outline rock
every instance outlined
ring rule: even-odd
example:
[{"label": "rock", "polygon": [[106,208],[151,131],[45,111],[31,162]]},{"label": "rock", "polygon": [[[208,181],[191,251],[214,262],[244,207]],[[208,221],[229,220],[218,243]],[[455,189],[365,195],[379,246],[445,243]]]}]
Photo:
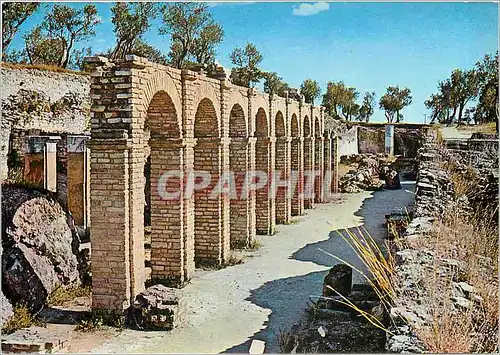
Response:
[{"label": "rock", "polygon": [[135,303],[131,306],[130,313],[131,318],[129,321],[132,325],[142,330],[170,330],[181,324],[185,321],[186,305],[183,299],[180,297],[178,289],[170,288],[159,284],[150,287],[136,296]]},{"label": "rock", "polygon": [[388,189],[392,190],[401,189],[401,185],[399,175],[397,171],[392,169],[390,169],[390,171],[386,174],[385,183],[385,188]]},{"label": "rock", "polygon": [[407,352],[416,353],[423,353],[423,348],[422,344],[417,338],[413,336],[403,335],[396,335],[391,337],[390,338],[386,347],[388,352],[397,353],[409,353]]},{"label": "rock", "polygon": [[2,292],[0,294],[1,307],[0,324],[0,328],[3,327],[3,326],[8,319],[14,315],[12,314],[14,314],[12,305]]},{"label": "rock", "polygon": [[456,307],[465,310],[469,309],[473,306],[473,302],[463,297],[457,296],[459,297],[452,297],[452,301],[453,301]]},{"label": "rock", "polygon": [[[346,297],[351,292],[352,284],[352,268],[344,264],[337,264],[330,269],[329,274],[325,277],[323,287],[323,296],[336,296],[337,292],[342,295]],[[337,291],[338,292],[333,291],[332,288]]]},{"label": "rock", "polygon": [[2,283],[5,294],[13,303],[23,301],[32,311],[39,311],[43,306],[47,297],[56,287],[80,284],[77,258],[74,252],[74,240],[73,235],[67,223],[66,214],[57,202],[37,192],[28,189],[5,186],[3,190],[4,201],[9,207],[2,211],[2,228],[4,232],[2,236],[2,242],[4,246],[2,257],[2,267],[3,274]]}]

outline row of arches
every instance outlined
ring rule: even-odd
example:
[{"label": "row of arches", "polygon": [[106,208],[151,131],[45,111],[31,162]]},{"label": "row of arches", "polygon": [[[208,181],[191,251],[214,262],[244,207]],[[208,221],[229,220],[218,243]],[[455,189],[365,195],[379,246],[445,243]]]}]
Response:
[{"label": "row of arches", "polygon": [[[246,102],[232,102],[226,114],[213,96],[180,95],[174,84],[159,85],[160,79],[156,79],[155,84],[150,84],[137,95],[144,102],[142,106],[134,102],[130,117],[122,113],[119,108],[108,116],[114,121],[92,126],[91,165],[91,229],[93,253],[93,308],[119,309],[144,287],[145,275],[144,250],[144,230],[151,231],[151,278],[168,279],[170,284],[181,285],[190,279],[196,266],[207,263],[220,265],[227,259],[230,249],[251,246],[257,234],[274,234],[276,223],[288,223],[292,215],[300,215],[315,202],[321,202],[321,189],[318,178],[312,182],[318,198],[304,198],[301,193],[305,188],[305,171],[316,169],[325,172],[324,157],[332,155],[324,147],[321,119],[310,112],[286,114],[285,109],[277,110],[271,118],[263,103],[255,106],[249,116]],[[278,171],[280,181],[294,181],[296,186],[292,195],[286,187],[278,188],[275,196],[270,182]],[[221,186],[222,193],[212,193],[224,176],[233,186]],[[253,180],[248,178],[248,172],[263,172]],[[261,183],[261,178],[268,181],[260,188],[250,188]],[[154,92],[155,85],[166,89]],[[97,98],[92,105],[102,106]],[[129,121],[119,120],[120,114]],[[99,85],[98,76],[93,84]]]}]

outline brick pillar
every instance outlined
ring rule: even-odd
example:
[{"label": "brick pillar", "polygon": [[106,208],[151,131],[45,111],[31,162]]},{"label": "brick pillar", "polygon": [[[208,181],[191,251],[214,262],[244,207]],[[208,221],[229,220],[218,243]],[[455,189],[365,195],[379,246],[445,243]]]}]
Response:
[{"label": "brick pillar", "polygon": [[89,143],[91,151],[91,217],[92,221],[91,230],[92,260],[91,266],[92,274],[92,309],[106,309],[120,312],[129,307],[131,296],[130,254],[129,201],[130,186],[129,163],[129,147],[130,142],[126,139],[111,139],[99,140],[94,137]]},{"label": "brick pillar", "polygon": [[236,185],[237,198],[231,199],[230,204],[230,238],[231,248],[240,248],[250,246],[253,240],[251,227],[252,199],[240,199],[242,191],[247,191],[245,184],[247,181],[246,174],[250,167],[250,147],[248,138],[231,138],[230,149],[230,169],[234,174]]},{"label": "brick pillar", "polygon": [[[257,216],[256,207],[257,209],[256,202],[256,191],[251,190],[248,197],[249,203],[249,227],[248,234],[250,238],[250,245],[254,244],[256,237],[256,224]],[[249,167],[248,171],[256,171],[256,146],[257,138],[253,137],[248,137],[248,149],[249,163]]]},{"label": "brick pillar", "polygon": [[268,177],[268,183],[263,187],[256,190],[256,230],[257,234],[274,234],[275,230],[275,199],[270,194],[270,185],[269,180],[272,176],[274,171],[274,156],[273,152],[274,148],[274,143],[273,139],[268,137],[264,138],[259,137],[256,142],[255,151],[256,170],[259,171],[266,172]]},{"label": "brick pillar", "polygon": [[325,201],[328,201],[332,192],[331,188],[333,176],[332,165],[332,139],[327,136],[324,141],[324,171],[323,193]]},{"label": "brick pillar", "polygon": [[[150,155],[151,161],[151,256],[152,278],[169,279],[181,285],[187,280],[185,270],[194,268],[188,263],[192,261],[193,251],[185,250],[186,246],[185,242],[186,236],[184,193],[185,173],[184,167],[185,145],[181,139],[150,139],[151,151]],[[191,258],[185,256],[191,253]],[[173,195],[168,197],[166,193]],[[171,172],[170,176],[165,174]]]},{"label": "brick pillar", "polygon": [[223,238],[223,227],[222,223],[223,213],[223,199],[221,193],[216,196],[211,195],[212,188],[216,186],[219,180],[221,173],[221,163],[223,147],[220,138],[197,138],[197,143],[195,148],[194,167],[196,171],[205,171],[211,174],[211,183],[207,188],[195,191],[195,262],[219,265],[223,262],[223,256],[227,253],[222,249],[227,246]]},{"label": "brick pillar", "polygon": [[332,138],[332,149],[331,153],[332,159],[332,171],[333,169],[332,185],[331,189],[334,194],[338,193],[338,175],[339,153],[339,138],[340,137],[336,136]]},{"label": "brick pillar", "polygon": [[[303,193],[311,195],[315,194],[314,193],[314,183],[309,180],[313,177],[314,169],[314,137],[306,137],[303,142],[304,160],[304,168]],[[309,209],[314,207],[314,198],[311,196],[305,196],[304,199],[304,208]],[[307,191],[309,185],[310,187],[312,183],[313,188],[309,191]]]},{"label": "brick pillar", "polygon": [[302,215],[304,212],[304,201],[302,193],[303,185],[303,138],[297,137],[293,137],[291,143],[291,172],[297,174],[298,177],[297,186],[295,186],[294,193],[291,202],[291,213],[293,216]]},{"label": "brick pillar", "polygon": [[[280,180],[288,180],[290,177],[290,172],[291,168],[290,164],[291,138],[285,137],[277,137],[275,145],[276,150],[275,161],[275,167],[276,171],[280,171]],[[278,187],[276,194],[276,222],[279,223],[285,224],[289,222],[291,217],[291,198],[288,189],[291,189],[291,185],[290,187]]]},{"label": "brick pillar", "polygon": [[[194,274],[195,268],[194,256],[195,254],[194,243],[195,213],[195,199],[194,194],[184,194],[183,216],[184,234],[184,280],[188,282]],[[194,148],[196,144],[196,139],[185,139],[183,141],[184,149],[182,150],[183,154],[184,172],[184,180],[190,171],[194,171]]]},{"label": "brick pillar", "polygon": [[315,174],[319,174],[315,178],[315,184],[314,189],[315,193],[315,197],[314,201],[317,203],[321,203],[324,202],[323,186],[324,176],[324,170],[323,172],[324,164],[324,137],[315,137],[315,162],[314,160],[315,168]]},{"label": "brick pillar", "polygon": [[145,284],[145,262],[144,239],[144,203],[145,199],[144,190],[144,166],[145,162],[144,157],[144,146],[135,145],[128,151],[129,155],[129,207],[130,249],[130,265],[131,291],[131,296],[133,297],[144,290]]},{"label": "brick pillar", "polygon": [[[230,238],[231,232],[230,228],[231,224],[230,213],[230,192],[227,188],[226,191],[220,195],[221,201],[221,226],[222,230],[221,241],[221,258],[223,263],[227,260],[229,256],[230,244]],[[223,138],[220,143],[221,151],[221,172],[230,172],[230,138]]]}]

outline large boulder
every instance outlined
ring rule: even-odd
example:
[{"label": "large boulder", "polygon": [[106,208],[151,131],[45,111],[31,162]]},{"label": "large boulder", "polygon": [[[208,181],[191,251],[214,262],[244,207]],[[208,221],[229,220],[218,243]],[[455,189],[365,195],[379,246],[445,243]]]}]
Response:
[{"label": "large boulder", "polygon": [[1,309],[0,320],[0,327],[3,327],[7,320],[14,315],[13,308],[10,302],[9,301],[1,291],[0,294]]},{"label": "large boulder", "polygon": [[79,284],[78,264],[75,249],[74,236],[67,222],[67,216],[59,203],[39,192],[19,187],[3,186],[3,206],[7,206],[2,211],[2,243],[3,247],[2,262],[2,282],[4,294],[14,303],[22,301],[34,311],[40,310],[51,292],[58,287]]},{"label": "large boulder", "polygon": [[158,284],[150,287],[136,296],[135,301],[130,310],[130,317],[129,322],[132,326],[142,330],[170,330],[184,322],[186,313],[186,306],[185,301],[181,298],[179,289],[171,288]]}]

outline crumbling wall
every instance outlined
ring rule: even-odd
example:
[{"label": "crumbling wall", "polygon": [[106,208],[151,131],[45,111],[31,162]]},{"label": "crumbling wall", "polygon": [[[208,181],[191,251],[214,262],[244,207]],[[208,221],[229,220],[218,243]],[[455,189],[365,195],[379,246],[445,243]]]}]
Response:
[{"label": "crumbling wall", "polygon": [[385,125],[379,125],[377,126],[369,126],[371,127],[359,126],[358,129],[358,144],[359,154],[370,153],[372,154],[383,153],[385,152]]},{"label": "crumbling wall", "polygon": [[[8,177],[7,157],[10,150],[17,149],[22,156],[24,146],[23,142],[26,135],[59,134],[90,134],[90,82],[88,76],[76,73],[64,72],[56,72],[31,68],[2,66],[1,72],[2,90],[1,89],[2,115],[0,142],[0,168],[2,180]],[[66,147],[61,140],[61,150]]]},{"label": "crumbling wall", "polygon": [[414,127],[412,128],[400,127],[396,125],[394,135],[394,154],[409,158],[416,157],[418,149],[422,146],[423,141],[426,130],[426,128],[422,127]]},{"label": "crumbling wall", "polygon": [[345,156],[355,154],[359,154],[358,147],[358,142],[359,140],[357,127],[352,127],[343,133],[340,137],[339,142],[339,146],[338,150],[339,152],[339,156]]}]

